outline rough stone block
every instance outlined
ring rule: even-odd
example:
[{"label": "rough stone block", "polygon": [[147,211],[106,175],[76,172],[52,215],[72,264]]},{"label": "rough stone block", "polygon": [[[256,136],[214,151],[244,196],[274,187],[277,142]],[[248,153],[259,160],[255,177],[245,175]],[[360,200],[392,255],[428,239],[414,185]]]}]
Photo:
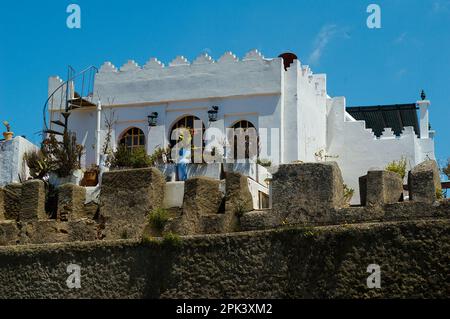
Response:
[{"label": "rough stone block", "polygon": [[0,188],[0,221],[4,220],[5,218],[4,200],[4,192],[3,188]]},{"label": "rough stone block", "polygon": [[69,232],[68,223],[62,223],[55,220],[38,220],[40,221],[21,222],[20,225],[21,232],[20,237],[20,244],[43,244],[52,243],[69,242]]},{"label": "rough stone block", "polygon": [[220,208],[224,195],[221,189],[221,181],[206,177],[196,177],[185,181],[185,189],[183,205],[183,214],[188,214],[192,213],[198,215],[207,215],[219,213]]},{"label": "rough stone block", "polygon": [[240,173],[228,172],[226,175],[226,185],[225,208],[225,212],[228,213],[240,215],[249,212],[253,210],[253,204],[252,195],[250,192],[248,185],[248,178]]},{"label": "rough stone block", "polygon": [[4,191],[4,196],[5,218],[8,220],[18,220],[19,214],[21,207],[22,184],[15,183],[5,186]]},{"label": "rough stone block", "polygon": [[84,212],[85,218],[91,219],[92,220],[96,218],[98,212],[99,206],[97,203],[91,202],[84,205]]},{"label": "rough stone block", "polygon": [[427,160],[414,167],[412,171],[410,171],[408,177],[409,195],[410,199],[418,202],[431,203],[437,200],[436,194],[436,190],[441,188],[439,170],[436,162],[432,160]]},{"label": "rough stone block", "polygon": [[223,214],[217,214],[213,215],[209,215],[201,216],[200,219],[200,232],[203,234],[217,234],[224,233],[226,225],[225,226],[226,220],[225,222],[226,216]]},{"label": "rough stone block", "polygon": [[165,179],[163,174],[157,168],[147,168],[143,169],[121,170],[107,172],[103,174],[100,196],[100,216],[105,220],[105,231],[104,236],[108,239],[122,239],[135,238],[141,236],[147,222],[147,218],[149,214],[153,209],[162,207],[164,199]]},{"label": "rough stone block", "polygon": [[95,221],[87,219],[81,219],[83,220],[69,221],[68,224],[69,236],[68,240],[71,242],[80,241],[95,241],[98,237],[98,225]]},{"label": "rough stone block", "polygon": [[47,219],[47,215],[45,209],[46,196],[45,189],[45,183],[41,180],[31,180],[22,184],[21,201],[21,206],[18,218],[21,221],[42,219],[43,220]]},{"label": "rough stone block", "polygon": [[221,181],[207,177],[196,177],[185,181],[185,187],[182,211],[182,216],[178,219],[174,221],[174,227],[179,234],[184,235],[189,235],[207,233],[208,225],[214,225],[213,229],[222,229],[222,223],[220,219],[212,217],[210,219],[202,217],[217,215],[219,212],[223,212],[224,186]]},{"label": "rough stone block", "polygon": [[315,163],[293,164],[281,165],[278,170],[273,176],[272,185],[273,209],[274,212],[290,223],[320,223],[330,210],[334,210],[343,207],[344,203],[343,195],[344,195],[342,174],[336,162],[327,162],[325,163]]},{"label": "rough stone block", "polygon": [[58,197],[57,220],[60,221],[69,221],[85,217],[84,205],[86,197],[86,188],[73,184],[65,184],[60,186],[57,188]]},{"label": "rough stone block", "polygon": [[15,221],[4,221],[0,222],[0,246],[15,245],[16,245],[19,239],[19,230]]},{"label": "rough stone block", "polygon": [[366,206],[382,206],[382,205],[395,203],[399,201],[403,192],[403,181],[400,175],[393,172],[381,170],[369,171],[367,175],[360,177],[359,181],[360,191],[361,205]]},{"label": "rough stone block", "polygon": [[268,229],[275,228],[280,225],[280,221],[277,215],[272,212],[273,211],[255,211],[244,214],[240,221],[241,231],[250,231]]},{"label": "rough stone block", "polygon": [[94,221],[86,219],[81,219],[81,220],[65,222],[61,222],[54,220],[38,220],[18,223],[21,234],[16,236],[20,239],[20,244],[24,245],[27,244],[44,244],[68,242],[95,241],[98,237],[98,224]]}]

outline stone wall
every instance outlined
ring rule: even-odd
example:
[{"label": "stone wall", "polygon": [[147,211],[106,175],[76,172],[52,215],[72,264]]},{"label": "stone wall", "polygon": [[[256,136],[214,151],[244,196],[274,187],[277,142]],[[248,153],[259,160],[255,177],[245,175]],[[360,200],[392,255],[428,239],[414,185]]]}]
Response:
[{"label": "stone wall", "polygon": [[85,204],[85,189],[76,185],[66,184],[57,189],[56,196],[58,200],[58,214],[56,219],[52,219],[46,210],[46,201],[50,192],[42,180],[31,180],[21,184],[11,184],[0,190],[0,246],[19,245],[42,244],[81,241],[94,241],[101,238],[100,233],[101,224],[92,212],[96,210],[95,204]]},{"label": "stone wall", "polygon": [[[414,201],[397,202],[400,186],[398,176],[382,171],[368,172],[361,195],[367,198],[368,206],[346,207],[343,198],[343,184],[339,168],[334,162],[313,164],[295,164],[282,166],[274,176],[274,206],[272,210],[251,211],[251,199],[246,178],[238,174],[227,174],[227,181],[198,178],[187,181],[183,209],[172,214],[164,230],[188,236],[179,237],[175,235],[156,238],[154,233],[145,233],[149,223],[148,215],[153,209],[163,207],[165,177],[156,169],[114,171],[103,175],[99,212],[84,203],[85,190],[75,185],[64,185],[58,188],[58,213],[55,220],[47,217],[42,207],[46,196],[43,181],[34,181],[10,185],[0,190],[0,205],[2,200],[4,211],[0,211],[0,298],[347,298],[450,297],[450,200],[436,201],[436,182],[433,163],[426,163],[410,174],[411,190],[416,196]],[[82,272],[82,288],[71,290],[66,285],[68,264],[80,265]],[[378,263],[382,269],[381,289],[367,289],[367,266]]]},{"label": "stone wall", "polygon": [[[450,283],[450,219],[437,220],[318,227],[312,228],[288,228],[277,230],[221,235],[208,235],[182,238],[178,246],[158,240],[144,243],[132,240],[124,241],[68,244],[57,244],[49,246],[30,246],[0,247],[0,298],[219,298],[448,298]],[[81,265],[81,289],[70,289],[66,287],[67,274],[66,269],[69,264]],[[381,289],[367,289],[367,267],[371,264],[378,264],[381,268]]]},{"label": "stone wall", "polygon": [[[449,212],[449,201],[436,201],[438,186],[435,161],[427,161],[415,168],[410,174],[410,193],[414,195],[412,201],[400,202],[403,189],[401,178],[397,173],[382,171],[370,171],[361,179],[360,197],[367,206],[357,207],[346,207],[344,200],[343,180],[338,165],[332,162],[281,165],[274,175],[272,185],[273,209],[252,212],[252,198],[248,188],[247,177],[237,173],[226,172],[226,180],[217,180],[206,177],[196,177],[185,182],[183,208],[169,212],[169,216],[155,217],[166,220],[156,229],[152,225],[150,216],[153,211],[163,207],[165,187],[164,175],[155,168],[113,171],[104,174],[100,195],[100,207],[93,203],[85,204],[86,188],[67,183],[57,188],[57,207],[56,220],[49,219],[45,210],[46,189],[43,181],[28,181],[22,184],[8,184],[0,193],[0,203],[3,209],[0,213],[0,225],[0,245],[4,245],[103,239],[112,240],[159,236],[170,232],[180,235],[213,234],[269,229],[290,225],[304,226],[337,225],[345,223],[360,223],[372,221],[400,221],[412,218],[444,218]],[[86,233],[73,231],[81,228]]]}]

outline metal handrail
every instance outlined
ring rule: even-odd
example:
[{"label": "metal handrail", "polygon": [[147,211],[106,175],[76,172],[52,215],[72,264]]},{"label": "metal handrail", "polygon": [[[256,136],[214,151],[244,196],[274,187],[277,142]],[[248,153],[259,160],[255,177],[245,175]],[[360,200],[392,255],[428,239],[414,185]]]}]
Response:
[{"label": "metal handrail", "polygon": [[[89,66],[89,67],[85,69],[77,74],[71,77],[56,88],[53,93],[49,96],[45,103],[43,110],[44,128],[44,130],[48,130],[47,121],[47,117],[48,105],[49,103],[53,98],[58,91],[66,85],[69,86],[69,84],[80,76],[85,74],[86,72],[94,70],[95,71],[94,75],[98,72],[98,68],[94,66]],[[68,94],[66,93],[65,101],[66,103],[66,107],[67,109]],[[73,68],[69,66],[69,67],[73,72]],[[62,105],[62,100],[61,103]]]}]

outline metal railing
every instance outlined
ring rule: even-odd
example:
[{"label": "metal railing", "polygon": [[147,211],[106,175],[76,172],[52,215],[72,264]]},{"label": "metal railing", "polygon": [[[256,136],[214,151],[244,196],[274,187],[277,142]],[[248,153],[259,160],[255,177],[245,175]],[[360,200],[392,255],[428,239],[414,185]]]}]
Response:
[{"label": "metal railing", "polygon": [[[54,113],[58,113],[60,117],[61,114],[70,112],[70,102],[77,97],[92,102],[95,76],[98,70],[95,66],[91,66],[76,74],[74,67],[68,66],[68,79],[57,87],[48,98],[45,103],[43,109],[44,132],[45,132],[52,128],[52,123],[54,120]],[[48,121],[47,113],[50,111],[50,120]],[[82,90],[76,91],[77,88]]]}]

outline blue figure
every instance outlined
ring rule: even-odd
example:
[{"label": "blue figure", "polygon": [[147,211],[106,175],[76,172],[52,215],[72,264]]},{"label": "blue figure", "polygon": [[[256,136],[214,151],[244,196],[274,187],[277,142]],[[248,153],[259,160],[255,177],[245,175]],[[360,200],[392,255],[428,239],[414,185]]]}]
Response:
[{"label": "blue figure", "polygon": [[191,153],[190,149],[186,149],[184,147],[180,149],[179,154],[180,158],[178,163],[177,165],[178,177],[180,181],[186,181],[188,176],[187,175],[187,164],[189,164],[190,163]]}]

